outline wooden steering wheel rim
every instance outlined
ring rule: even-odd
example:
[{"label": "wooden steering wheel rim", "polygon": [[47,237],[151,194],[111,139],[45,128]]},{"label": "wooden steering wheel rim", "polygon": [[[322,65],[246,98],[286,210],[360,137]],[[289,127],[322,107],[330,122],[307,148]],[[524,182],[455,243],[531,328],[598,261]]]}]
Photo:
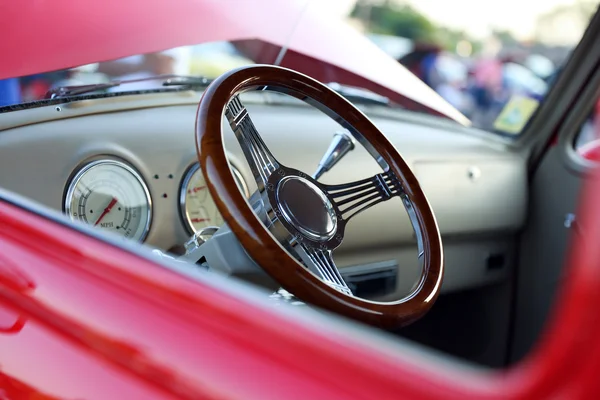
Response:
[{"label": "wooden steering wheel rim", "polygon": [[[304,301],[363,322],[389,329],[407,325],[424,315],[431,307],[439,294],[443,276],[443,252],[440,233],[432,209],[412,171],[392,144],[364,114],[344,98],[326,86],[307,76],[285,68],[266,65],[255,65],[232,70],[219,77],[206,89],[199,103],[196,124],[196,144],[199,161],[209,190],[222,216],[251,258],[286,289]],[[234,95],[265,86],[281,88],[289,94],[303,100],[311,99],[338,115],[338,122],[359,132],[379,154],[399,180],[412,204],[423,238],[423,268],[420,282],[410,295],[398,301],[385,303],[366,300],[343,294],[328,285],[288,254],[256,216],[246,199],[239,190],[231,170],[224,146],[222,124],[225,107]]]}]

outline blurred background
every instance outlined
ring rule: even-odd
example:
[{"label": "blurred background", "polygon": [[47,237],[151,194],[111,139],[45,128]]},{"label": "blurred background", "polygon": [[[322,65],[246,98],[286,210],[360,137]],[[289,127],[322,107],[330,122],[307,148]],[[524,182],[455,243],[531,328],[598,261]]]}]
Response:
[{"label": "blurred background", "polygon": [[[597,0],[451,0],[320,0],[311,2],[311,7],[319,7],[328,18],[341,19],[363,34],[388,55],[403,65],[471,120],[474,126],[488,130],[502,130],[497,121],[508,103],[516,98],[527,100],[526,107],[535,109],[544,97],[559,73],[565,61],[581,37],[597,6]],[[110,80],[140,78],[154,74],[169,73],[214,77],[230,69],[253,62],[252,57],[234,42],[212,42],[150,55],[137,55],[113,62],[103,63],[2,81],[0,86],[0,106],[37,100],[45,97],[49,89],[59,86],[106,82]],[[141,89],[143,85],[124,89]],[[169,56],[172,62],[165,62]],[[522,105],[515,110],[523,110]]]},{"label": "blurred background", "polygon": [[522,96],[540,102],[556,78],[568,56],[580,39],[596,9],[598,2],[587,0],[544,0],[540,1],[496,0],[475,2],[470,0],[360,0],[352,2],[348,18],[351,24],[363,32],[383,50],[407,68],[469,118],[475,126],[494,131],[494,122],[508,101],[515,96]]}]

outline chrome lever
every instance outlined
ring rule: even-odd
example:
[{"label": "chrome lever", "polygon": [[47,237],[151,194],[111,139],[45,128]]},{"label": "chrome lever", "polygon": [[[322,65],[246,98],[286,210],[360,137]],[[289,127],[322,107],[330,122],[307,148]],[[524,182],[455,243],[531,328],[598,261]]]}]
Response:
[{"label": "chrome lever", "polygon": [[328,149],[323,156],[313,176],[314,179],[318,180],[324,173],[328,171],[341,159],[350,151],[355,148],[355,139],[346,131],[337,131],[334,135]]},{"label": "chrome lever", "polygon": [[186,251],[185,256],[189,255],[207,241],[211,237],[216,233],[219,227],[213,226],[210,226],[203,228],[193,234],[189,240],[184,243],[184,247]]}]

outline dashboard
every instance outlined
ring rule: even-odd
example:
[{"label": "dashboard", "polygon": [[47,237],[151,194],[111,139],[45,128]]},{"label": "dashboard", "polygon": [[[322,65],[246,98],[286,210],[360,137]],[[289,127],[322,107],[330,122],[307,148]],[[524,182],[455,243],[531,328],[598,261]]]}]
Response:
[{"label": "dashboard", "polygon": [[[107,156],[91,161],[87,161],[76,170],[67,184],[63,211],[74,221],[82,222],[127,239],[143,242],[150,230],[152,219],[153,203],[147,183],[135,169],[125,161],[114,157]],[[179,190],[179,209],[182,221],[190,234],[211,226],[221,227],[224,221],[208,191],[199,163],[191,165],[184,174]],[[249,197],[248,186],[238,169],[232,166],[232,171],[238,186],[245,196]],[[169,174],[168,178],[173,180],[173,175]],[[160,179],[155,174],[154,179]]]},{"label": "dashboard", "polygon": [[[92,225],[102,230],[167,251],[175,252],[197,229],[221,225],[223,221],[207,189],[197,158],[194,135],[195,118],[200,93],[183,91],[94,99],[9,112],[0,114],[0,186],[27,197],[65,214],[73,221]],[[514,234],[523,226],[527,199],[526,159],[500,142],[437,118],[407,112],[364,108],[365,112],[396,146],[416,174],[436,214],[444,242],[447,269],[443,292],[479,286],[506,279],[515,253]],[[419,273],[415,252],[415,237],[408,219],[398,208],[402,204],[389,201],[356,217],[350,225],[344,243],[336,253],[336,261],[349,278],[394,270],[392,289],[381,295],[394,299],[408,291]],[[243,100],[259,131],[275,156],[285,164],[312,174],[338,126],[329,118],[296,101],[283,101],[266,93],[249,93]],[[363,149],[356,149],[322,178],[323,183],[349,182],[380,172],[375,161]],[[226,135],[225,142],[232,169],[240,190],[248,197],[255,189],[251,173],[232,133]]]}]

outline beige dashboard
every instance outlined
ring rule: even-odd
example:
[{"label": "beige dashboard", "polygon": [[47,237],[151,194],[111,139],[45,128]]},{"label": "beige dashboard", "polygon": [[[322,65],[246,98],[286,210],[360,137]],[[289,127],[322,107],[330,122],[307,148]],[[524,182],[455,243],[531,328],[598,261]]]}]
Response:
[{"label": "beige dashboard", "polygon": [[[181,190],[187,173],[197,162],[194,132],[197,105],[200,95],[192,91],[89,100],[9,112],[0,114],[0,187],[21,194],[58,211],[64,212],[67,188],[75,174],[90,161],[107,159],[124,162],[139,174],[148,190],[152,205],[151,222],[144,243],[166,250],[183,243],[191,235],[180,207]],[[462,128],[405,112],[379,113],[366,109],[367,114],[391,140],[413,169],[433,207],[443,236],[447,270],[443,290],[449,291],[478,286],[504,279],[508,276],[514,254],[514,235],[524,223],[527,196],[525,160],[499,142],[468,133]],[[392,200],[358,215],[349,226],[345,242],[336,255],[337,263],[349,271],[358,266],[393,260],[398,264],[398,286],[390,298],[410,289],[418,273],[414,235],[401,203]],[[273,154],[284,164],[310,173],[314,171],[334,132],[339,129],[336,123],[311,108],[293,103],[274,103],[268,95],[254,94],[244,98],[248,111]],[[356,149],[321,179],[327,183],[342,183],[367,177],[379,172],[377,165],[363,149]],[[255,187],[248,167],[232,134],[227,134],[226,143],[232,162],[251,193]]]}]

